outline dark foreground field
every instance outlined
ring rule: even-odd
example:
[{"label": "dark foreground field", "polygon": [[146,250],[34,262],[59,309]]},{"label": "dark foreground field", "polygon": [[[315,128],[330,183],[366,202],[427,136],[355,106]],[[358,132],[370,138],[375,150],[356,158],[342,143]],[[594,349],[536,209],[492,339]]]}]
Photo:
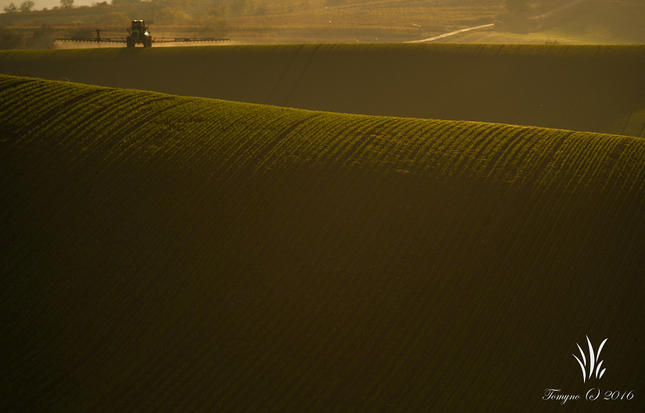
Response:
[{"label": "dark foreground field", "polygon": [[[0,203],[2,283],[0,293],[3,412],[633,412],[645,409],[645,326],[645,277],[645,141],[639,138],[491,124],[332,114],[5,76],[0,76]],[[607,373],[583,383],[576,342],[587,352],[586,335],[596,348],[608,337],[600,358]],[[578,401],[543,400],[547,387],[583,397]],[[599,401],[583,400],[588,389],[602,389]],[[618,392],[619,400],[601,400],[606,391]]]},{"label": "dark foreground field", "polygon": [[322,45],[220,46],[183,48],[54,50],[46,51],[0,51],[0,73],[29,73],[35,76],[56,80],[64,77],[74,82],[150,90],[167,93],[344,113],[494,122],[645,137],[645,49],[641,46],[493,45],[375,44],[371,45]]}]

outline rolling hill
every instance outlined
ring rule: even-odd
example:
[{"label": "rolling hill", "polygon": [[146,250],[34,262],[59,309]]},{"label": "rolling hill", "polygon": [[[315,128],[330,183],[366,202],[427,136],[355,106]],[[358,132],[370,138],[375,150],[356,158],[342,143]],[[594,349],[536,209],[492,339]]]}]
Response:
[{"label": "rolling hill", "polygon": [[[0,79],[0,203],[2,283],[0,294],[3,412],[497,412],[506,411],[631,412],[644,410],[645,330],[642,325],[645,257],[645,142],[642,138],[500,124],[327,113],[2,75]],[[607,373],[586,383],[573,356],[587,335],[595,346],[608,337],[602,356]],[[623,400],[584,400],[589,388],[618,391]],[[543,400],[546,388],[583,396],[578,401]]]},{"label": "rolling hill", "polygon": [[436,45],[432,44],[314,45],[218,46],[213,47],[61,50],[41,51],[0,51],[0,73],[26,73],[49,79],[67,78],[75,82],[115,87],[143,89],[167,93],[344,113],[490,122],[618,134],[640,137],[645,135],[645,49],[641,46],[486,45]]}]

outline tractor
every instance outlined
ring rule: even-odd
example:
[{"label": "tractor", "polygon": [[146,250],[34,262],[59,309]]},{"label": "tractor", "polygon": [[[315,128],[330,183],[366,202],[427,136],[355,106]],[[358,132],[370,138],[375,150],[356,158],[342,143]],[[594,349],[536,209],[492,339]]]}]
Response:
[{"label": "tractor", "polygon": [[127,29],[129,34],[126,39],[127,47],[135,47],[136,44],[143,44],[144,47],[152,47],[152,38],[149,33],[144,21],[142,20],[133,20],[132,23],[131,28]]}]

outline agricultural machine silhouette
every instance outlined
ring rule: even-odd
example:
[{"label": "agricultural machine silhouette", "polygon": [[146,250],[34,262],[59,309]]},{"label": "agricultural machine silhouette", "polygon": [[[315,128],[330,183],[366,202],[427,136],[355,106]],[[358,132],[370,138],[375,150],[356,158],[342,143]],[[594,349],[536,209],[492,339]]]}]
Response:
[{"label": "agricultural machine silhouette", "polygon": [[152,47],[152,38],[143,20],[133,20],[131,28],[128,31],[129,35],[126,40],[127,47],[135,47],[136,44],[143,44],[144,47]]},{"label": "agricultural machine silhouette", "polygon": [[112,38],[101,38],[100,32],[105,30],[99,29],[95,30],[97,34],[95,38],[83,37],[61,38],[56,38],[55,41],[93,42],[102,43],[126,43],[127,47],[134,47],[138,44],[142,44],[145,47],[152,47],[152,43],[167,43],[190,42],[221,42],[230,41],[230,39],[217,39],[212,37],[206,38],[171,38],[167,39],[163,38],[159,39],[152,37],[148,30],[148,28],[143,20],[133,20],[130,28],[127,29],[129,35],[125,38],[116,39]]}]

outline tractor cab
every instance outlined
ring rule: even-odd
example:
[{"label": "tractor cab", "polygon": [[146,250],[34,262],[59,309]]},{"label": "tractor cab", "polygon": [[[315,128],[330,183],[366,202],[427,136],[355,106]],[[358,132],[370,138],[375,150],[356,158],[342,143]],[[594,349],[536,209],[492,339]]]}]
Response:
[{"label": "tractor cab", "polygon": [[128,30],[133,38],[138,40],[139,39],[143,36],[148,34],[147,29],[149,29],[145,26],[145,22],[142,20],[133,20],[131,26],[132,27]]}]

